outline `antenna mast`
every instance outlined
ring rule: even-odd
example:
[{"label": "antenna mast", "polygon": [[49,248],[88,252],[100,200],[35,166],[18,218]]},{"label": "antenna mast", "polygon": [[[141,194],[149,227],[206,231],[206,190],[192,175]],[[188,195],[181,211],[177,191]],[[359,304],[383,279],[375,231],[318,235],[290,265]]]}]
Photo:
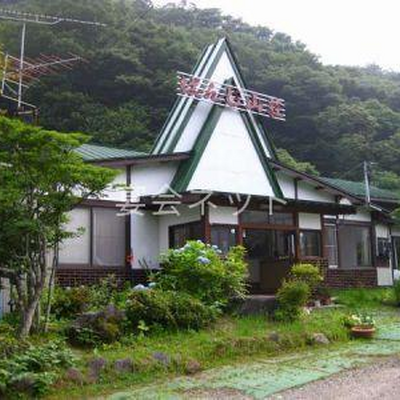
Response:
[{"label": "antenna mast", "polygon": [[61,58],[54,56],[48,56],[42,55],[36,59],[27,61],[25,54],[25,48],[27,29],[28,23],[52,26],[62,23],[69,23],[104,27],[106,24],[94,21],[81,20],[77,19],[18,11],[0,8],[0,19],[22,23],[20,51],[19,59],[3,52],[4,62],[1,86],[1,96],[7,99],[17,103],[17,110],[18,114],[24,114],[24,106],[31,108],[34,111],[38,107],[23,101],[23,91],[27,89],[42,76],[56,73],[63,69],[70,69],[72,63],[83,60],[81,57],[72,54],[67,58]]}]

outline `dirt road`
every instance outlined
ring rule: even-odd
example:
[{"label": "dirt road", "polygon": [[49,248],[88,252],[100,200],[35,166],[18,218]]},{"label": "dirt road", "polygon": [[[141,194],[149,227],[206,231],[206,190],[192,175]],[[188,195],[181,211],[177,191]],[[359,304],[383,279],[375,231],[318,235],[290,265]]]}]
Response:
[{"label": "dirt road", "polygon": [[400,399],[400,358],[395,357],[388,360],[376,362],[366,367],[348,370],[332,376],[328,378],[310,383],[302,387],[288,390],[274,395],[269,399],[278,400],[351,400],[396,400]]}]

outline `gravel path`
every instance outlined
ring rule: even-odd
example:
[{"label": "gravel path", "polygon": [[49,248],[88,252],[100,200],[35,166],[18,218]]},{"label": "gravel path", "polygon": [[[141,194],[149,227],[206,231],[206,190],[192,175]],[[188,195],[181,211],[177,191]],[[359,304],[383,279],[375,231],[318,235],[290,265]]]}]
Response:
[{"label": "gravel path", "polygon": [[382,361],[378,361],[371,365],[362,368],[349,370],[345,371],[326,379],[309,383],[302,387],[291,389],[272,396],[270,399],[278,400],[373,400],[377,399],[382,400],[396,400],[400,399],[400,358],[394,357],[388,360]]}]

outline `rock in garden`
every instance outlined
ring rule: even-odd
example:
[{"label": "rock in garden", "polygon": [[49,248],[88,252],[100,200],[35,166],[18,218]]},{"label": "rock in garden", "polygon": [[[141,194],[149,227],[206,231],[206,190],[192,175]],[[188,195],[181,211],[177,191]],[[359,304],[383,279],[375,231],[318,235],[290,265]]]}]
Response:
[{"label": "rock in garden", "polygon": [[124,359],[120,359],[115,361],[114,366],[115,371],[117,372],[124,373],[133,372],[134,368],[134,366],[133,362],[130,358],[126,358]]},{"label": "rock in garden", "polygon": [[79,385],[83,385],[85,381],[84,375],[83,375],[81,371],[76,368],[71,367],[71,368],[68,369],[65,374],[65,379],[70,382],[72,382]]},{"label": "rock in garden", "polygon": [[275,342],[279,342],[280,340],[280,334],[276,332],[271,332],[268,336],[268,340]]},{"label": "rock in garden", "polygon": [[89,376],[92,381],[96,381],[99,377],[101,373],[105,368],[107,364],[107,360],[103,358],[99,357],[91,360],[88,363],[89,372]]},{"label": "rock in garden", "polygon": [[196,360],[189,360],[186,364],[185,369],[186,373],[191,375],[201,371],[201,364]]},{"label": "rock in garden", "polygon": [[322,333],[314,333],[312,336],[312,342],[315,344],[319,344],[326,345],[330,343],[329,339]]},{"label": "rock in garden", "polygon": [[168,366],[169,366],[171,361],[169,356],[166,354],[162,352],[155,352],[152,354],[152,358],[167,367]]}]

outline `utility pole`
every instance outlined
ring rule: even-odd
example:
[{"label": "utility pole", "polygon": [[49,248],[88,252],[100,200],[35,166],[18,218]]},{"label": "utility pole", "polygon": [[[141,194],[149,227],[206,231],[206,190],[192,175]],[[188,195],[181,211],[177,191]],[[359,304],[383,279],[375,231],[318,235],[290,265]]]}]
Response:
[{"label": "utility pole", "polygon": [[366,204],[369,205],[371,204],[371,200],[370,183],[370,172],[369,163],[366,161],[364,161],[363,164],[364,177],[365,185],[365,194]]}]

